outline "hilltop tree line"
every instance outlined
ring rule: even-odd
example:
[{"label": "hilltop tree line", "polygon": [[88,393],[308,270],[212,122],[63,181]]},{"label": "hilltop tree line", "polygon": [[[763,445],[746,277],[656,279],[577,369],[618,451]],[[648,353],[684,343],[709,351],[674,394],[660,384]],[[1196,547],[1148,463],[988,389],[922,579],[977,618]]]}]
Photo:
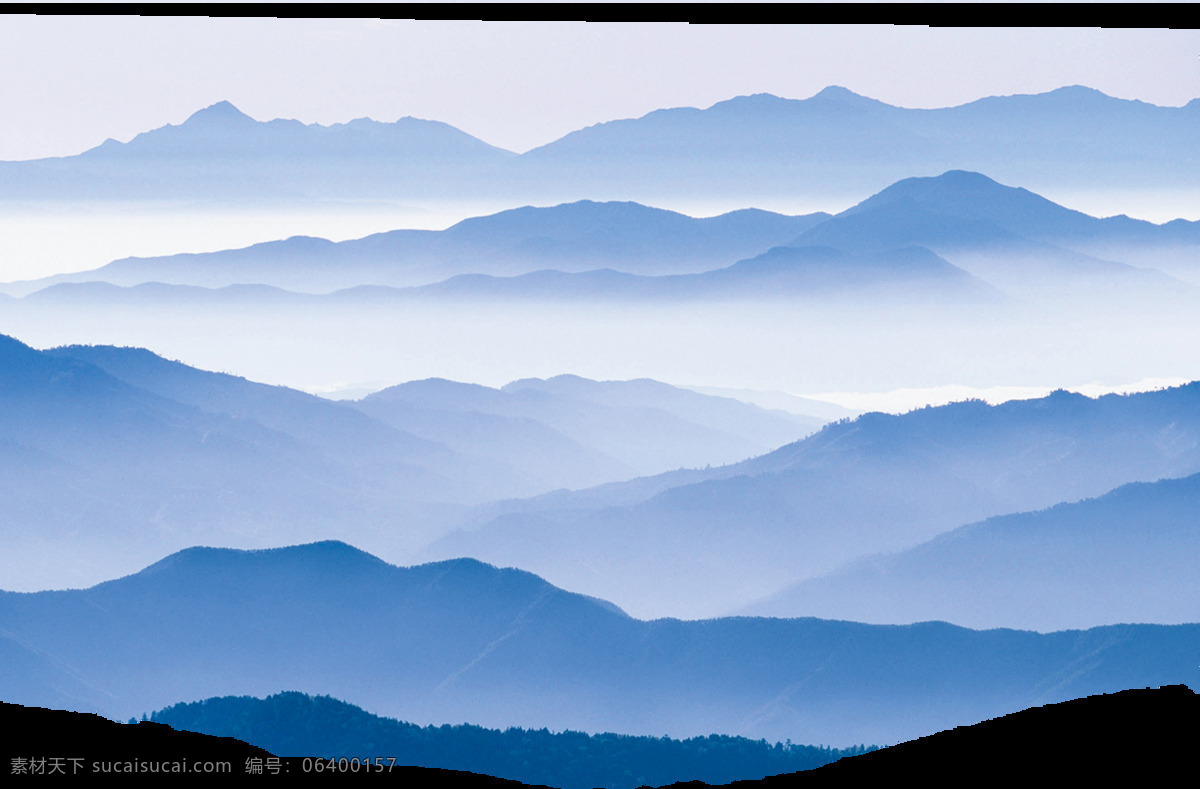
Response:
[{"label": "hilltop tree line", "polygon": [[713,784],[806,770],[874,749],[862,746],[843,749],[765,741],[716,734],[684,740],[639,736],[509,728],[503,731],[472,725],[423,726],[376,716],[352,705],[329,697],[290,692],[260,700],[250,697],[227,697],[178,704],[153,714],[150,719],[180,729],[238,738],[281,756],[318,756],[330,758],[396,757],[395,764],[455,769],[566,789],[632,789],[643,785],[660,786],[680,781],[699,780]]}]

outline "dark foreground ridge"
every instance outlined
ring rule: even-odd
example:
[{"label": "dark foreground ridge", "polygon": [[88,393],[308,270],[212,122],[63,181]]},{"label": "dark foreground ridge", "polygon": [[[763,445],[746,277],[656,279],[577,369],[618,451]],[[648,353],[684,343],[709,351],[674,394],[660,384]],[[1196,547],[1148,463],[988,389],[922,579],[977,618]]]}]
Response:
[{"label": "dark foreground ridge", "polygon": [[[1200,728],[1200,700],[1188,687],[1180,685],[1094,696],[1031,709],[853,757],[813,770],[727,784],[731,787],[857,786],[866,781],[908,778],[938,785],[1024,781],[1139,779],[1139,783],[1188,774]],[[37,759],[48,772],[52,763],[65,767],[63,773],[89,774],[106,764],[132,765],[121,772],[150,772],[151,763],[185,764],[188,771],[199,771],[199,763],[225,761],[230,776],[258,782],[272,774],[279,781],[317,771],[401,779],[409,786],[528,786],[517,782],[447,770],[399,767],[353,773],[328,760],[276,758],[239,740],[176,731],[165,725],[144,722],[136,725],[117,724],[94,715],[0,704],[0,730],[7,732],[0,748],[5,773],[30,770]],[[699,781],[672,786],[703,787]],[[263,776],[248,770],[261,765]]]},{"label": "dark foreground ridge", "polygon": [[1173,776],[1192,773],[1195,763],[1195,747],[1200,731],[1200,699],[1185,685],[1122,691],[1033,708],[969,726],[964,726],[829,764],[815,770],[726,785],[743,789],[764,786],[776,789],[793,786],[806,787],[878,785],[904,785],[904,779],[935,785],[1011,785],[1018,780],[1044,786],[1059,781],[1080,785],[1094,780],[1098,786],[1122,780],[1141,785],[1166,784]]},{"label": "dark foreground ridge", "polygon": [[134,724],[120,724],[93,714],[0,703],[0,774],[5,775],[4,785],[20,785],[20,779],[36,781],[52,774],[63,780],[86,779],[97,774],[111,773],[123,778],[189,774],[254,785],[304,779],[306,774],[332,773],[343,779],[350,776],[361,778],[380,777],[407,787],[522,787],[531,785],[459,771],[388,764],[386,758],[370,763],[303,758],[281,758],[240,740],[176,730],[164,724],[144,721]]}]

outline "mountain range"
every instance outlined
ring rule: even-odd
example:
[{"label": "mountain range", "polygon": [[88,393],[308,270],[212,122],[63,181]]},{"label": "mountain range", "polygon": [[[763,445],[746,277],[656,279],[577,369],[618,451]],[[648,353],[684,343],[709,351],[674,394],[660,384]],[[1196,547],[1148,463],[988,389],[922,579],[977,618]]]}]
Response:
[{"label": "mountain range", "polygon": [[94,711],[122,720],[181,701],[221,695],[268,695],[284,689],[336,696],[371,712],[423,724],[467,721],[493,729],[511,726],[688,737],[716,732],[818,743],[891,743],[1045,703],[1130,687],[1183,683],[1194,678],[1198,626],[1125,625],[1048,634],[1008,630],[972,631],[937,622],[900,627],[809,619],[637,620],[607,602],[562,591],[529,573],[464,559],[400,569],[342,543],[325,542],[266,551],[194,548],[172,555],[134,575],[80,590],[0,595],[4,671],[0,671],[0,694],[13,703]]},{"label": "mountain range", "polygon": [[[522,379],[498,389],[437,379],[410,382],[376,392],[352,404],[355,408],[381,421],[472,454],[486,453],[530,469],[545,465],[547,473],[579,462],[586,446],[617,462],[626,479],[697,465],[696,458],[707,457],[705,465],[721,465],[756,455],[817,430],[826,420],[765,410],[728,398],[709,397],[647,379],[599,382],[562,374],[550,379]],[[551,450],[536,441],[535,425],[542,425],[549,436],[564,436],[571,441]]]},{"label": "mountain range", "polygon": [[1187,477],[1124,485],[1100,497],[1029,512],[1000,516],[952,530],[904,552],[865,559],[827,576],[804,581],[744,610],[755,615],[779,616],[806,615],[886,623],[903,623],[938,619],[976,628],[1019,627],[1048,631],[1125,621],[1176,623],[1200,621],[1200,574],[1192,560],[1200,549],[1200,532],[1194,514],[1200,501],[1200,474]]},{"label": "mountain range", "polygon": [[[67,346],[40,352],[6,337],[0,430],[4,474],[5,579],[12,589],[87,584],[197,542],[245,548],[336,536],[353,539],[390,558],[442,560],[466,556],[535,572],[560,586],[607,599],[640,616],[708,617],[737,611],[897,622],[936,618],[967,625],[1054,629],[1138,621],[1173,623],[1195,618],[1178,591],[1197,581],[1169,547],[1190,544],[1191,483],[1166,481],[1200,473],[1197,385],[1094,399],[1065,392],[991,407],[977,400],[894,415],[871,413],[824,426],[814,421],[644,380],[599,382],[572,376],[515,381],[500,389],[436,379],[403,383],[354,402],[332,402],[305,393],[201,370],[134,348]],[[940,589],[990,576],[1025,579],[1000,607],[980,588],[939,600]],[[988,557],[999,539],[1005,558]]]},{"label": "mountain range", "polygon": [[[825,426],[819,433],[763,456],[716,469],[690,471],[481,508],[469,526],[436,542],[420,556],[430,560],[467,555],[500,565],[517,565],[574,589],[610,599],[637,615],[714,616],[743,608],[729,602],[769,596],[786,585],[832,572],[842,564],[878,553],[908,549],[968,522],[1101,495],[1125,483],[1183,476],[1200,470],[1200,424],[1196,419],[1197,384],[1172,389],[1095,399],[1060,391],[1043,398],[992,405],[964,402],[897,415],[873,413]],[[1077,575],[1059,578],[1075,607],[1061,615],[1070,622],[1180,620],[1188,609],[1164,599],[1140,609],[1107,604],[1151,581],[1134,572],[1112,589],[1112,595],[1088,599]],[[1093,564],[1110,556],[1116,567],[1148,537],[1132,515],[1113,515],[1121,527],[1096,546]],[[970,622],[1035,627],[1057,619],[1026,607],[990,615],[981,603]],[[903,601],[871,603],[869,591],[847,595],[847,606],[834,597],[815,606],[852,619],[860,602],[865,617],[877,609],[903,610]],[[964,597],[962,608],[947,600],[940,611],[961,614],[982,592]],[[810,615],[804,605],[760,609],[789,616]],[[1160,566],[1145,566],[1144,573],[1175,579]],[[1056,555],[1070,554],[1070,538],[1063,534]],[[943,573],[971,572],[946,561]],[[1176,580],[1186,586],[1187,571]]]},{"label": "mountain range", "polygon": [[[6,546],[3,577],[11,589],[96,581],[118,570],[126,572],[160,554],[201,542],[247,547],[339,533],[403,555],[438,535],[446,518],[470,503],[624,479],[639,474],[750,457],[813,431],[821,422],[645,381],[601,383],[579,379],[516,382],[508,392],[446,381],[409,384],[354,404],[333,402],[298,391],[197,369],[136,348],[70,345],[42,352],[0,335],[0,484],[6,504],[0,523]],[[432,390],[481,394],[456,406],[441,394],[429,402],[400,393]]]},{"label": "mountain range", "polygon": [[[405,117],[393,123],[379,123],[366,118],[327,127],[282,119],[259,123],[225,100],[193,113],[182,125],[168,125],[138,135],[125,144],[111,139],[79,155],[0,164],[6,186],[2,195],[7,199],[109,199],[126,200],[223,197],[242,200],[248,197],[286,196],[296,199],[395,193],[395,183],[407,183],[423,195],[439,192],[438,178],[469,177],[481,168],[492,167],[514,156],[442,123]],[[276,183],[258,180],[272,173]]]},{"label": "mountain range", "polygon": [[[544,208],[526,207],[465,220],[443,231],[398,230],[344,242],[298,237],[219,252],[118,260],[98,269],[6,285],[10,295],[33,294],[28,306],[80,305],[145,306],[163,304],[291,305],[311,310],[412,301],[567,301],[578,299],[654,304],[707,300],[843,302],[863,309],[889,298],[907,303],[976,305],[1010,296],[1058,307],[1067,299],[1092,307],[1103,301],[1187,307],[1194,303],[1199,273],[1194,264],[1200,224],[1181,220],[1159,225],[1122,216],[1099,219],[1061,206],[1022,188],[1005,186],[979,173],[950,171],[936,177],[904,179],[837,215],[788,216],[748,209],[703,219],[632,203],[584,201]],[[1157,270],[1105,258],[1110,253],[1165,266],[1184,280]],[[297,295],[335,292],[325,300]]]},{"label": "mountain range", "polygon": [[24,283],[21,293],[59,282],[101,281],[124,286],[155,282],[215,287],[244,284],[264,284],[299,292],[319,293],[369,284],[402,287],[438,282],[464,273],[487,273],[494,276],[521,274],[548,268],[575,273],[613,266],[628,273],[648,275],[694,273],[718,268],[788,242],[829,215],[819,214],[792,217],[749,208],[706,219],[627,202],[601,203],[586,201],[544,208],[524,207],[464,220],[442,231],[396,230],[338,243],[319,238],[297,237],[221,252],[117,260],[95,271],[54,276],[43,282]]},{"label": "mountain range", "polygon": [[899,178],[957,168],[987,171],[1002,179],[1038,186],[1188,187],[1198,175],[1196,119],[1200,101],[1176,109],[1118,99],[1078,85],[1039,94],[992,97],[941,110],[894,107],[833,85],[802,101],[761,94],[734,97],[706,109],[674,108],[586,127],[520,155],[493,147],[443,123],[406,118],[388,124],[362,119],[326,127],[289,120],[255,121],[225,101],[198,111],[178,126],[168,125],[121,143],[112,140],[76,156],[0,164],[2,199],[153,199],[342,198],[443,199],[486,196],[506,200],[575,200],[583,197],[652,200],[676,197],[742,199],[752,196],[840,196],[876,190]]},{"label": "mountain range", "polygon": [[[434,121],[258,122],[223,101],[172,125],[68,157],[0,164],[0,212],[293,211],[338,205],[517,206],[435,230],[398,229],[342,242],[301,235],[222,251],[122,258],[96,269],[0,286],[0,658],[0,699],[129,718],[169,705],[232,695],[332,694],[342,721],[371,713],[413,721],[683,737],[724,734],[840,745],[891,743],[1086,694],[1192,681],[1197,661],[1200,530],[1200,384],[1092,398],[1064,391],[993,405],[975,400],[901,413],[806,417],[683,389],[648,378],[797,391],[883,391],[909,386],[1121,382],[1190,375],[1200,272],[1200,222],[1088,216],[1044,197],[1102,191],[1188,194],[1200,180],[1200,99],[1177,109],[1120,100],[1080,86],[935,110],[899,109],[834,86],[800,102],[763,94],[595,125],[518,155]],[[361,400],[338,402],[202,367],[321,390],[379,380]],[[701,218],[653,206],[833,208],[846,210],[789,214],[748,208]]]}]

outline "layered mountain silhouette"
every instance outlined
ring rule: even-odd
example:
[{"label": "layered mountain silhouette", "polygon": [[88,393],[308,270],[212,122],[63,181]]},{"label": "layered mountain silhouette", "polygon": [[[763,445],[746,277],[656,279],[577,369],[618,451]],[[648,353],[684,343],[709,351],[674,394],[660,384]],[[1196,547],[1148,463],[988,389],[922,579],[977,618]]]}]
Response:
[{"label": "layered mountain silhouette", "polygon": [[[0,627],[26,653],[35,653],[76,677],[84,690],[72,707],[125,719],[184,700],[223,695],[269,695],[283,688],[334,696],[383,715],[423,724],[467,721],[494,729],[512,726],[684,737],[719,733],[825,743],[893,742],[1055,701],[1135,686],[1177,684],[1192,679],[1197,626],[1128,625],[1043,635],[1011,630],[973,631],[935,622],[899,628],[809,619],[636,620],[604,601],[565,592],[526,572],[461,560],[404,568],[392,566],[340,542],[325,542],[268,551],[193,548],[171,556],[131,576],[82,590],[0,595]],[[0,696],[30,706],[63,691],[13,667],[6,652]]]},{"label": "layered mountain silhouette", "polygon": [[762,94],[735,97],[706,109],[676,108],[590,126],[521,155],[498,149],[442,123],[405,118],[390,124],[361,119],[326,127],[286,120],[254,121],[225,101],[199,111],[183,123],[146,132],[125,143],[111,141],[77,156],[2,164],[5,199],[156,199],[254,197],[488,197],[517,200],[569,200],[587,196],[645,200],[664,197],[737,198],[753,195],[847,195],[878,188],[900,178],[957,168],[988,171],[1003,179],[1043,186],[1191,186],[1198,172],[1196,121],[1200,101],[1176,109],[1114,98],[1085,87],[1071,86],[1041,94],[993,97],[946,109],[918,110],[896,107],[832,86],[803,101]]},{"label": "layered mountain silhouette", "polygon": [[[230,694],[327,693],[377,713],[413,721],[693,736],[715,732],[840,745],[889,743],[1075,697],[1195,679],[1197,503],[1200,492],[1200,385],[1096,399],[1065,393],[993,406],[975,400],[898,415],[871,413],[825,426],[643,379],[523,378],[498,389],[435,378],[401,384],[349,404],[190,367],[138,348],[72,345],[41,352],[0,334],[0,588],[0,698],[21,704],[97,711],[123,720],[171,704]],[[0,200],[23,206],[238,207],[457,201],[512,208],[436,231],[398,230],[342,242],[303,236],[217,252],[117,260],[99,269],[5,286],[4,331],[37,338],[73,336],[170,348],[228,342],[230,365],[271,353],[274,380],[288,380],[289,362],[342,381],[367,380],[353,359],[446,376],[470,363],[488,381],[566,370],[671,370],[670,377],[733,385],[862,391],[950,377],[1129,381],[1187,368],[1200,273],[1200,223],[1089,217],[1039,196],[1075,189],[1189,190],[1200,180],[1200,99],[1178,109],[1119,100],[1080,86],[935,110],[899,109],[834,86],[800,102],[763,94],[599,124],[519,155],[433,121],[257,122],[223,101],[173,125],[67,157],[0,164]],[[790,216],[751,208],[702,219],[649,205],[849,205],[847,211]],[[968,734],[959,756],[997,758]],[[1125,716],[1146,715],[1137,693],[1121,696]],[[390,559],[431,563],[397,568],[347,542]]]},{"label": "layered mountain silhouette", "polygon": [[[1042,398],[992,406],[977,400],[894,415],[873,413],[827,426],[816,434],[763,456],[721,468],[683,472],[482,509],[471,527],[442,539],[423,555],[430,559],[469,555],[497,564],[521,566],[569,587],[610,599],[637,615],[711,616],[742,608],[731,601],[767,596],[792,583],[831,572],[846,562],[879,553],[910,548],[966,523],[1100,495],[1126,483],[1184,476],[1200,470],[1200,423],[1196,418],[1198,385],[1093,399],[1061,391]],[[1089,622],[1137,621],[1164,613],[1161,605],[1150,605],[1142,615],[1110,598],[1111,607],[1098,600],[1078,614]],[[1045,621],[1032,609],[1027,622],[1016,607],[1001,619],[969,620],[1036,628]],[[1148,565],[1127,579],[1130,589],[1162,569]],[[838,607],[836,616],[855,617],[848,607]],[[1102,561],[1105,548],[1097,547],[1091,562]],[[1121,542],[1100,544],[1121,552]],[[981,600],[984,589],[966,599]]]},{"label": "layered mountain silhouette", "polygon": [[[102,268],[6,286],[14,294],[35,293],[29,304],[291,304],[313,309],[343,305],[454,299],[493,301],[594,299],[652,303],[723,299],[790,301],[842,299],[869,305],[881,297],[908,302],[967,304],[998,300],[1001,292],[1049,303],[1112,296],[1117,304],[1136,297],[1162,305],[1193,304],[1196,288],[1158,270],[1095,256],[1111,253],[1154,265],[1161,257],[1166,267],[1195,283],[1200,273],[1189,263],[1200,243],[1200,224],[1180,221],[1158,225],[1122,217],[1099,219],[1065,208],[1024,189],[1004,186],[977,172],[950,171],[936,177],[904,179],[837,215],[787,216],[749,209],[701,219],[629,202],[579,202],[544,208],[525,207],[463,221],[443,231],[398,230],[340,243],[302,236],[221,252],[117,260]],[[294,295],[336,292],[329,302]]]},{"label": "layered mountain silhouette", "polygon": [[26,589],[56,579],[104,578],[120,566],[128,572],[152,556],[201,540],[252,546],[288,534],[326,535],[332,524],[353,528],[390,522],[412,513],[403,504],[470,495],[482,470],[499,471],[433,443],[381,424],[352,409],[292,390],[253,384],[235,377],[201,372],[136,349],[78,348],[39,352],[8,337],[0,337],[0,446],[3,494],[4,578]]},{"label": "layered mountain silhouette", "polygon": [[[476,300],[607,301],[656,305],[699,300],[828,304],[832,301],[863,306],[885,300],[903,303],[962,303],[1003,301],[1002,293],[922,247],[909,247],[863,255],[848,254],[829,247],[775,247],[751,259],[740,261],[729,267],[703,273],[646,277],[607,269],[573,274],[546,270],[504,279],[481,274],[457,276],[441,283],[389,294],[398,299],[451,297]],[[387,296],[378,289],[373,292],[378,299]]]},{"label": "layered mountain silhouette", "polygon": [[[1066,393],[998,406],[967,402],[895,416],[868,413],[767,454],[733,463],[814,428],[794,418],[645,381],[599,382],[570,377],[515,382],[502,390],[438,380],[407,383],[350,405],[200,370],[137,349],[75,346],[40,352],[7,338],[1,428],[5,499],[6,577],[20,589],[93,581],[198,540],[243,547],[342,534],[392,556],[471,557],[531,569],[558,584],[609,599],[640,615],[709,616],[726,613],[875,553],[906,550],[966,523],[1105,494],[1123,484],[1186,476],[1200,472],[1194,386],[1094,400]],[[1126,576],[1144,594],[1081,599],[1070,619],[1015,605],[1002,616],[961,621],[1039,628],[1124,621],[1182,621],[1188,614],[1156,602],[1149,590],[1176,577],[1161,571],[1154,579]],[[1088,562],[1143,554],[1109,540],[1097,542]],[[604,482],[603,486],[463,509],[466,504]],[[959,619],[965,611],[917,608],[911,617]],[[1168,516],[1148,498],[1124,518]],[[855,618],[855,602],[827,614]]]},{"label": "layered mountain silhouette", "polygon": [[1101,497],[1027,513],[1002,516],[959,528],[902,553],[865,560],[829,576],[806,581],[746,610],[756,615],[852,618],[858,621],[901,623],[937,619],[977,628],[1014,626],[1049,631],[1121,621],[1176,623],[1200,621],[1200,573],[1192,559],[1200,548],[1200,530],[1195,517],[1200,498],[1200,474],[1183,478],[1125,485]]},{"label": "layered mountain silhouette", "polygon": [[244,308],[270,306],[310,306],[315,304],[315,297],[291,292],[268,285],[230,285],[218,288],[148,282],[130,286],[121,286],[102,281],[85,281],[81,282],[58,282],[32,293],[20,300],[20,303],[35,307],[107,307],[134,308],[231,306]]},{"label": "layered mountain silhouette", "polygon": [[728,301],[826,305],[832,302],[858,307],[888,302],[900,305],[965,305],[1004,302],[1004,294],[924,248],[915,246],[865,254],[848,254],[829,247],[775,247],[755,257],[718,270],[695,274],[644,276],[607,269],[572,273],[547,269],[503,278],[485,274],[461,274],[431,285],[401,288],[365,284],[321,296],[294,293],[267,285],[229,285],[217,288],[150,283],[122,287],[105,282],[57,282],[26,296],[21,304],[33,306],[167,307],[171,306],[300,307],[316,310],[363,306],[375,307],[413,303],[563,303],[628,304],[651,307],[698,301],[717,304]]},{"label": "layered mountain silhouette", "polygon": [[[1082,185],[1185,182],[1171,170],[1176,162],[1184,172],[1196,166],[1194,116],[1200,109],[1200,100],[1175,109],[1112,98],[1089,88],[1074,86],[1031,96],[992,97],[956,107],[928,110],[896,108],[833,85],[806,100],[789,100],[766,94],[736,97],[703,110],[684,108],[655,111],[641,118],[606,123],[579,130],[522,156],[543,173],[571,172],[590,178],[596,185],[632,192],[653,179],[680,189],[744,194],[804,194],[804,183],[820,183],[824,195],[876,188],[899,178],[954,168],[981,170],[1024,183]],[[1151,128],[1161,135],[1156,141],[1146,134]]]},{"label": "layered mountain silhouette", "polygon": [[[747,458],[811,432],[821,423],[647,381],[598,383],[577,378],[536,392],[536,382],[523,382],[524,395],[445,381],[410,384],[378,395],[356,406],[168,361],[144,349],[73,345],[39,352],[11,338],[0,337],[0,461],[5,512],[0,523],[8,549],[3,560],[5,581],[24,589],[99,579],[197,541],[245,547],[341,534],[402,555],[439,535],[449,514],[472,503],[621,480],[635,475]],[[446,392],[483,392],[502,406],[452,402]],[[399,393],[427,391],[425,399]]]},{"label": "layered mountain silhouette", "polygon": [[706,396],[650,380],[599,382],[565,374],[546,380],[525,378],[498,389],[437,379],[409,382],[377,392],[355,403],[353,407],[389,424],[464,451],[485,454],[529,468],[561,466],[580,463],[590,453],[613,467],[610,478],[638,476],[695,465],[697,457],[708,456],[706,463],[719,465],[758,455],[818,429],[825,421],[768,411],[732,399]]},{"label": "layered mountain silhouette", "polygon": [[582,201],[550,207],[524,207],[464,220],[443,231],[397,230],[339,243],[312,237],[295,237],[228,251],[118,260],[94,271],[54,276],[38,282],[22,283],[20,293],[61,282],[106,282],[127,287],[151,282],[219,288],[235,285],[264,284],[298,292],[321,293],[363,285],[402,287],[433,283],[466,273],[511,276],[546,269],[575,273],[609,267],[633,274],[653,275],[701,272],[723,267],[789,241],[829,216],[821,213],[793,217],[749,208],[703,219],[635,203]]},{"label": "layered mountain silhouette", "polygon": [[3,196],[39,199],[144,199],[285,197],[293,199],[395,195],[400,182],[408,195],[436,196],[463,179],[471,180],[515,155],[489,145],[446,124],[407,117],[387,124],[364,118],[327,127],[290,120],[255,121],[225,100],[195,113],[180,125],[169,125],[140,134],[126,144],[112,140],[76,156],[0,163],[6,185]]}]

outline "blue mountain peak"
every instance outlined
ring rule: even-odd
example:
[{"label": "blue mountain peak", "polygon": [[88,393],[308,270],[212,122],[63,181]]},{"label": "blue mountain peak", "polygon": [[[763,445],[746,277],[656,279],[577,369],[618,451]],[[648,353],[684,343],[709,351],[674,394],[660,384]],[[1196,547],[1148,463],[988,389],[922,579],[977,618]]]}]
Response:
[{"label": "blue mountain peak", "polygon": [[245,567],[248,562],[261,571],[268,566],[303,573],[318,570],[324,572],[369,568],[389,567],[383,560],[346,543],[335,540],[326,541],[276,548],[250,550],[212,547],[191,547],[176,552],[134,574],[146,578],[162,573],[197,572],[207,573],[226,572]]},{"label": "blue mountain peak", "polygon": [[833,103],[855,107],[885,107],[890,106],[881,101],[858,94],[842,86],[832,85],[825,88],[806,101],[820,104],[828,104]]},{"label": "blue mountain peak", "polygon": [[850,99],[859,99],[866,98],[844,87],[836,85],[831,85],[826,87],[813,96],[812,98],[839,99],[839,100]]},{"label": "blue mountain peak", "polygon": [[924,177],[914,177],[901,180],[881,191],[876,197],[896,198],[913,195],[952,194],[959,195],[970,194],[974,196],[1007,194],[1018,191],[1012,187],[1007,187],[980,173],[962,170],[950,170],[938,176]]},{"label": "blue mountain peak", "polygon": [[254,119],[244,114],[228,101],[223,100],[198,111],[194,113],[185,121],[185,125],[220,125],[254,123]]},{"label": "blue mountain peak", "polygon": [[1047,95],[1054,95],[1068,97],[1097,97],[1112,98],[1097,89],[1082,85],[1077,84],[1073,85],[1065,86],[1049,91]]}]

